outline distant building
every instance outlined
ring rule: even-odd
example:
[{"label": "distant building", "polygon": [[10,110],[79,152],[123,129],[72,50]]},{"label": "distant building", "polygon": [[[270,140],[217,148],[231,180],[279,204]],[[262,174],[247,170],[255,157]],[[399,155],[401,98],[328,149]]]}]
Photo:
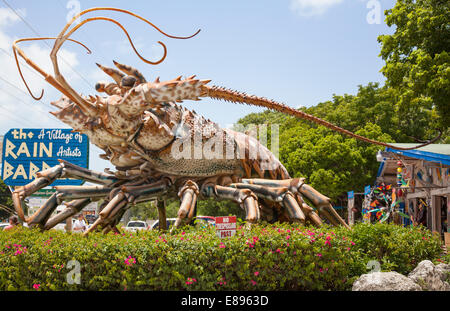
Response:
[{"label": "distant building", "polygon": [[[380,151],[377,156],[377,160],[381,162],[377,176],[377,183],[383,182],[395,186],[397,183],[397,161],[402,161],[402,176],[406,184],[402,189],[404,190],[405,206],[405,212],[412,216],[415,221],[421,222],[431,230],[442,234],[450,232],[450,144],[432,144],[421,148],[412,150],[398,150],[391,148],[387,148],[382,152]],[[392,144],[397,147],[413,147],[415,144]]]}]

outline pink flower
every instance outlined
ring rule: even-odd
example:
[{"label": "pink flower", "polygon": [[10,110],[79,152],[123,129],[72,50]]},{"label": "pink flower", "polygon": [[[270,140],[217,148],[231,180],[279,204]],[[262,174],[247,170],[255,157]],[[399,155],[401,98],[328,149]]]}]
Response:
[{"label": "pink flower", "polygon": [[40,286],[40,284],[33,284],[33,288],[36,290],[39,290]]},{"label": "pink flower", "polygon": [[253,286],[254,286],[258,283],[253,280],[250,281]]},{"label": "pink flower", "polygon": [[319,253],[317,254],[316,255],[316,256],[321,257],[323,256],[321,255],[323,254]]},{"label": "pink flower", "polygon": [[288,235],[287,234],[286,239],[290,239],[290,235]]},{"label": "pink flower", "polygon": [[125,259],[124,263],[128,266],[131,266],[136,263],[136,259],[130,256],[126,259]]},{"label": "pink flower", "polygon": [[356,244],[352,241],[351,240],[351,245],[354,246]]},{"label": "pink flower", "polygon": [[219,248],[225,248],[226,247],[224,243],[222,241],[219,246]]},{"label": "pink flower", "polygon": [[185,283],[186,285],[190,285],[198,281],[194,278],[190,278],[190,276]]},{"label": "pink flower", "polygon": [[253,273],[255,274],[253,275],[258,276],[259,274],[259,272],[257,271]]}]

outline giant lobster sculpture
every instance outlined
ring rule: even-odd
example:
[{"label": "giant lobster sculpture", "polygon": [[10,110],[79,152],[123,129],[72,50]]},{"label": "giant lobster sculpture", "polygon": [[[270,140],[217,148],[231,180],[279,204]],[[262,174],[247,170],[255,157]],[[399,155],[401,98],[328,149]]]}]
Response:
[{"label": "giant lobster sculpture", "polygon": [[[60,110],[51,113],[74,130],[86,134],[92,143],[106,152],[102,157],[108,160],[116,167],[117,171],[96,172],[62,161],[56,166],[38,173],[34,181],[25,186],[16,188],[13,194],[15,209],[20,218],[29,224],[48,229],[78,213],[92,201],[104,199],[99,217],[85,235],[93,230],[117,231],[116,226],[127,209],[132,204],[160,198],[179,196],[181,203],[174,227],[189,223],[196,214],[196,201],[203,196],[236,201],[245,210],[247,223],[254,223],[261,219],[270,221],[310,222],[319,226],[322,222],[319,215],[335,225],[348,226],[332,207],[329,199],[305,183],[303,178],[291,178],[284,167],[267,148],[248,135],[221,128],[216,124],[177,104],[185,100],[199,100],[202,96],[238,103],[260,106],[312,121],[364,141],[385,146],[389,145],[359,136],[313,116],[274,101],[233,91],[218,86],[208,86],[209,80],[198,80],[194,76],[183,79],[179,77],[173,80],[148,82],[139,71],[131,67],[115,62],[116,69],[97,65],[115,81],[96,83],[96,90],[107,95],[83,97],[70,86],[61,74],[58,65],[57,53],[66,40],[85,46],[79,42],[68,38],[84,24],[97,20],[112,22],[123,30],[137,55],[146,63],[158,64],[166,57],[166,46],[160,42],[164,49],[164,56],[158,61],[152,63],[138,54],[125,28],[114,19],[105,17],[93,17],[84,20],[68,31],[75,20],[92,11],[115,11],[131,15],[151,25],[161,33],[171,38],[184,39],[192,37],[176,37],[167,34],[142,17],[128,11],[114,8],[92,8],[79,13],[66,25],[57,38],[29,38],[17,40],[12,47],[21,76],[17,54],[65,96],[51,104]],[[25,218],[22,207],[22,200],[40,189],[49,185],[57,178],[77,178],[96,184],[96,186],[57,186],[55,194],[31,217]],[[55,39],[51,57],[55,76],[45,72],[24,54],[17,44],[21,41]],[[233,156],[209,157],[204,155],[199,157],[180,157],[180,147],[192,141],[187,153],[195,152],[196,144],[206,144],[216,137],[215,147],[233,151]],[[66,201],[66,210],[52,217],[54,208]],[[304,197],[314,204],[316,210],[306,204]]]}]

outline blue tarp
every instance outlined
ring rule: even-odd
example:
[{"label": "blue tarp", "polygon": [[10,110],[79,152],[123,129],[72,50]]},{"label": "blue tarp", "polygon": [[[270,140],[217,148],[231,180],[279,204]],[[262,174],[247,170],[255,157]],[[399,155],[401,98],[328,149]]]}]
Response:
[{"label": "blue tarp", "polygon": [[[431,162],[440,163],[446,165],[450,165],[450,155],[447,155],[438,153],[434,153],[426,151],[414,150],[398,150],[391,148],[387,147],[384,152],[390,152],[401,155],[413,158],[420,159]],[[384,160],[380,165],[377,175],[377,177],[379,177],[383,169],[384,165]]]}]

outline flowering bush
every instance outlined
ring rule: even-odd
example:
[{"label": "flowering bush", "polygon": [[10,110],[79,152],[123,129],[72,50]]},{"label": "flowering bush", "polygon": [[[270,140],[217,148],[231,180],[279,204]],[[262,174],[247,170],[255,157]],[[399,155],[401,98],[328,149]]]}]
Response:
[{"label": "flowering bush", "polygon": [[[370,225],[356,225],[351,232],[344,228],[328,227],[316,228],[285,224],[272,225],[255,226],[250,230],[239,228],[235,236],[225,239],[216,238],[214,228],[187,228],[173,234],[150,231],[134,233],[103,235],[97,232],[84,238],[80,235],[55,231],[41,232],[35,229],[20,228],[0,233],[0,290],[245,290],[348,290],[359,275],[368,272],[366,265],[369,260],[379,260],[382,270],[396,270],[402,273],[410,272],[420,260],[439,258],[440,242],[425,230],[408,228],[382,224]],[[67,280],[76,272],[80,273],[80,285]],[[79,272],[73,264],[73,259],[79,262]]]}]

